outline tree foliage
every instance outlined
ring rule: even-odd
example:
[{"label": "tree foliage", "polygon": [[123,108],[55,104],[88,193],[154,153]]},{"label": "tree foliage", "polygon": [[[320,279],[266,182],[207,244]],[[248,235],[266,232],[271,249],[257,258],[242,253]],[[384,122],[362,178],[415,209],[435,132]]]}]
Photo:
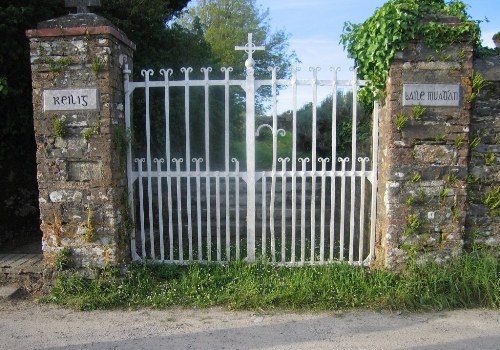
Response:
[{"label": "tree foliage", "polygon": [[[480,46],[480,30],[477,22],[472,20],[466,11],[467,5],[461,1],[457,0],[446,2],[442,0],[389,0],[384,5],[377,9],[371,17],[361,24],[345,23],[341,41],[349,56],[354,59],[359,75],[364,79],[370,80],[370,84],[360,92],[360,96],[365,103],[369,104],[384,91],[390,64],[396,52],[404,50],[409,42],[420,37],[429,47],[440,51],[445,47],[462,39],[467,34],[470,41],[476,48]],[[450,26],[437,22],[439,14],[455,16],[463,23],[459,26]]]},{"label": "tree foliage", "polygon": [[[350,156],[352,140],[353,95],[352,91],[338,91],[336,98],[336,134],[337,156]],[[320,103],[316,110],[317,124],[317,143],[316,150],[319,157],[331,157],[332,137],[332,118],[333,98],[330,94],[327,98]],[[297,111],[297,127],[298,143],[297,148],[299,153],[306,154],[310,153],[312,145],[312,123],[311,119],[312,111],[312,104],[310,103],[305,105]],[[370,133],[370,127],[371,115],[364,110],[361,106],[357,105],[357,138],[358,142],[366,139]]]},{"label": "tree foliage", "polygon": [[0,58],[0,174],[0,188],[0,229],[7,237],[16,235],[31,234],[38,224],[36,168],[35,154],[36,150],[33,134],[32,89],[28,40],[25,35],[25,30],[36,27],[37,22],[62,15],[65,11],[63,1],[3,0],[0,4]]},{"label": "tree foliage", "polygon": [[244,57],[241,51],[235,51],[233,47],[247,43],[247,33],[253,33],[253,38],[256,45],[265,45],[265,51],[256,51],[253,56],[258,62],[255,67],[257,76],[268,75],[267,67],[279,67],[279,76],[286,76],[290,74],[291,65],[297,61],[295,54],[289,52],[288,34],[281,30],[272,33],[270,25],[269,11],[258,7],[255,0],[197,0],[194,6],[185,11],[179,21],[182,26],[190,28],[199,24],[204,34],[205,40],[209,43],[214,57],[221,66],[240,68],[242,73]]},{"label": "tree foliage", "polygon": [[[1,0],[0,5],[0,90],[0,109],[2,113],[0,120],[0,184],[0,230],[18,235],[22,232],[31,233],[38,227],[36,167],[36,148],[33,135],[33,120],[31,74],[28,40],[25,35],[25,30],[36,28],[39,22],[64,15],[73,10],[65,8],[63,0],[42,1],[38,0]],[[169,64],[174,67],[181,67],[187,61],[187,57],[198,62],[205,61],[209,48],[201,34],[178,27],[169,29],[165,24],[185,6],[188,0],[150,0],[146,1],[126,0],[105,0],[101,8],[92,8],[98,13],[109,19],[120,27],[138,47],[134,60],[136,72],[142,67],[158,68]]]}]

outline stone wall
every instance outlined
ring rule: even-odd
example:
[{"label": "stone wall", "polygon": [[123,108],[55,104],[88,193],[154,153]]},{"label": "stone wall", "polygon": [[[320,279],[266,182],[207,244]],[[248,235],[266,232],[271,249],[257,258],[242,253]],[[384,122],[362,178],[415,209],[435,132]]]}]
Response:
[{"label": "stone wall", "polygon": [[475,72],[479,73],[489,83],[480,92],[478,97],[474,104],[473,112],[471,117],[470,140],[471,151],[469,163],[469,208],[466,223],[466,246],[471,249],[492,248],[498,255],[500,251],[500,111],[500,56],[475,60],[474,65]]},{"label": "stone wall", "polygon": [[[377,259],[380,264],[392,269],[402,268],[407,259],[443,261],[462,252],[466,209],[468,164],[468,147],[471,104],[469,100],[471,94],[470,81],[472,74],[472,47],[465,42],[453,45],[440,52],[429,50],[421,41],[410,42],[406,50],[397,54],[391,67],[387,84],[387,98],[382,103],[380,114],[379,174],[377,236]],[[455,105],[445,106],[449,98],[444,95],[439,103],[428,101],[422,103],[423,109],[413,105],[421,104],[413,96],[404,94],[405,89],[409,90],[410,84],[425,84],[425,98],[429,91],[439,91],[441,87],[432,87],[431,84],[444,84],[456,87],[460,93]]]},{"label": "stone wall", "polygon": [[69,251],[74,266],[102,266],[107,263],[116,264],[124,261],[128,252],[125,226],[126,222],[126,175],[120,139],[125,137],[123,106],[124,100],[122,66],[126,61],[130,66],[134,45],[121,32],[105,19],[93,14],[75,14],[40,23],[38,29],[29,31],[32,70],[35,139],[37,146],[37,176],[39,187],[39,201],[43,235],[42,244],[45,259],[50,264],[56,263],[63,250]]}]

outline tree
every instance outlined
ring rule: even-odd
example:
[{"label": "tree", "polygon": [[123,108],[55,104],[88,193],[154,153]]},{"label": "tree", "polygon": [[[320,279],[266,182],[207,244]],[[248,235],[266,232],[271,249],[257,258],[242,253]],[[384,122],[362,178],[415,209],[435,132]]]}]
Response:
[{"label": "tree", "polygon": [[[40,1],[36,0],[1,0],[0,5],[0,90],[0,108],[2,115],[0,120],[0,189],[0,230],[3,234],[0,238],[24,234],[33,236],[38,226],[38,192],[36,178],[36,147],[33,134],[33,122],[31,72],[28,40],[25,35],[25,30],[36,28],[38,22],[61,16],[68,13],[63,0]],[[169,63],[174,66],[181,66],[189,55],[191,60],[194,54],[200,63],[209,51],[209,46],[205,43],[202,35],[179,28],[167,28],[166,23],[187,4],[188,0],[150,0],[146,1],[126,0],[105,0],[102,8],[92,8],[98,13],[109,19],[120,27],[138,47],[135,57],[136,71],[145,67],[152,68],[163,67]]]},{"label": "tree", "polygon": [[269,10],[264,10],[258,7],[255,0],[197,0],[196,5],[184,12],[178,22],[183,26],[191,29],[198,21],[203,31],[205,39],[209,44],[214,57],[220,65],[237,69],[243,67],[244,59],[241,51],[235,51],[233,47],[247,43],[247,33],[253,33],[254,42],[258,45],[264,45],[267,50],[255,52],[254,56],[258,63],[255,67],[257,76],[269,76],[268,67],[279,67],[278,76],[282,77],[290,75],[291,65],[298,61],[294,52],[289,52],[288,34],[282,30],[272,33],[270,27]]},{"label": "tree", "polygon": [[[384,5],[377,9],[373,15],[361,24],[345,23],[341,40],[350,57],[354,59],[360,78],[369,80],[369,84],[360,91],[360,98],[366,106],[372,105],[374,100],[382,97],[392,60],[396,53],[405,49],[410,41],[420,37],[429,48],[441,52],[445,47],[454,43],[468,33],[470,43],[477,49],[481,46],[480,35],[480,29],[477,21],[472,20],[466,10],[468,5],[459,0],[446,2],[442,0],[388,0]],[[451,15],[456,17],[462,22],[460,26],[450,26],[435,20],[441,15]]]},{"label": "tree", "polygon": [[37,22],[62,15],[65,10],[63,0],[45,2],[30,0],[3,0],[0,4],[0,68],[0,175],[0,230],[0,246],[2,237],[32,236],[38,225],[38,195],[36,177],[36,161],[35,157],[36,149],[33,133],[33,123],[31,75],[28,40],[25,35],[25,30],[36,27]]},{"label": "tree", "polygon": [[[353,104],[353,95],[352,91],[338,91],[336,98],[337,119],[336,132],[337,156],[350,156],[352,143],[352,126]],[[332,133],[332,115],[333,99],[331,94],[320,103],[316,110],[317,116],[317,143],[316,150],[319,157],[331,157]],[[308,103],[297,111],[297,119],[298,153],[307,154],[311,151],[312,143],[312,126],[311,122],[312,108],[312,104]],[[357,138],[358,142],[366,140],[370,134],[371,122],[370,114],[358,104],[357,107]]]}]

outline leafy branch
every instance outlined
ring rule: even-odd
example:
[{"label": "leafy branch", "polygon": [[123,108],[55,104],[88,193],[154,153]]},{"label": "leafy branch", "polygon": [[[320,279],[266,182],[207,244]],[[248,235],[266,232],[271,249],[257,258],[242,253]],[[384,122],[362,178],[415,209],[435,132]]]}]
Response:
[{"label": "leafy branch", "polygon": [[[404,50],[410,41],[420,38],[425,42],[427,46],[439,52],[445,47],[461,40],[465,36],[476,47],[480,47],[480,29],[477,21],[472,21],[466,11],[466,4],[458,0],[447,3],[443,0],[390,0],[375,11],[374,15],[361,24],[354,24],[350,22],[345,22],[341,39],[344,48],[355,61],[360,77],[370,81],[368,85],[360,91],[360,100],[367,105],[372,105],[373,101],[383,96],[391,62],[397,52]],[[447,15],[456,16],[462,24],[458,26],[452,26],[438,22],[439,15]]]}]

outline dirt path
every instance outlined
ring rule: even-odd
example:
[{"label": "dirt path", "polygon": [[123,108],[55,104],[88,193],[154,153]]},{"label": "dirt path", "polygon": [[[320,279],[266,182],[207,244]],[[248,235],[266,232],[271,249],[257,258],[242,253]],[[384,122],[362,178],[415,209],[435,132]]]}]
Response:
[{"label": "dirt path", "polygon": [[40,305],[28,300],[5,300],[0,300],[0,349],[93,349],[248,349],[450,349],[500,349],[500,311],[483,310],[479,309],[462,311],[415,314],[365,311],[359,312],[304,314],[281,312],[234,312],[219,308],[199,310],[171,309],[160,311],[153,310],[77,312],[48,305]]}]

